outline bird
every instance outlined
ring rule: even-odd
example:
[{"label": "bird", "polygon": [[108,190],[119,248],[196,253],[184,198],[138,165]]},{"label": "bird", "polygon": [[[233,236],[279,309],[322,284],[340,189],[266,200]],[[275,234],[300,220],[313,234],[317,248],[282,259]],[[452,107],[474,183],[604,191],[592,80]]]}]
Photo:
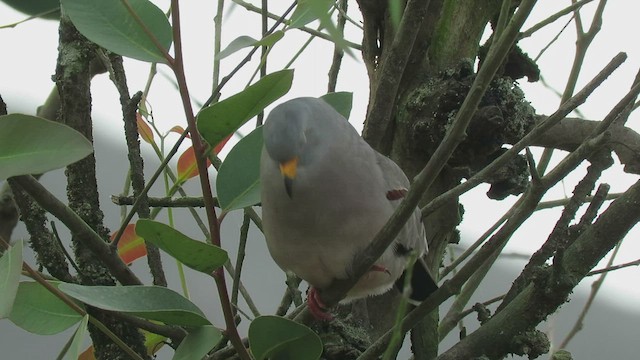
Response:
[{"label": "bird", "polygon": [[[395,162],[373,149],[358,133],[348,120],[321,98],[299,97],[280,104],[273,108],[263,124],[263,146],[260,161],[260,176],[263,229],[268,249],[276,264],[286,272],[291,272],[309,283],[310,287],[307,297],[307,305],[312,315],[319,320],[332,320],[331,315],[318,294],[335,280],[349,278],[354,257],[365,249],[388,220],[407,192],[409,181],[404,173]],[[363,275],[340,303],[344,304],[360,298],[382,294],[394,287],[403,290],[404,272],[410,252],[415,251],[420,259],[412,269],[412,298],[422,300],[437,289],[437,285],[421,257],[427,252],[427,243],[419,209],[417,207],[398,235],[367,273]]]}]

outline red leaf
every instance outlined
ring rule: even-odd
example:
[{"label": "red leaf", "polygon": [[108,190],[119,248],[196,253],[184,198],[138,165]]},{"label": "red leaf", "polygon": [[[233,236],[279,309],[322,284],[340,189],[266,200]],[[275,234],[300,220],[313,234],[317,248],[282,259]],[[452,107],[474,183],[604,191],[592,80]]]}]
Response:
[{"label": "red leaf", "polygon": [[225,145],[231,138],[233,135],[233,133],[231,134],[221,141],[215,146],[213,150],[216,155],[219,154],[219,153]]},{"label": "red leaf", "polygon": [[146,142],[150,144],[154,143],[154,135],[152,129],[142,117],[139,112],[136,115],[137,127],[141,138]]},{"label": "red leaf", "polygon": [[[198,171],[196,161],[195,153],[193,147],[189,147],[180,157],[178,161],[177,167],[178,177],[180,181],[185,181],[193,177],[198,176]],[[207,168],[212,165],[209,159],[207,159]]]},{"label": "red leaf", "polygon": [[[146,247],[143,238],[137,235],[135,231],[135,224],[133,223],[127,225],[121,238],[118,244],[118,253],[121,258],[126,264],[130,264],[137,259],[147,255]],[[111,241],[115,239],[116,231],[111,236]]]},{"label": "red leaf", "polygon": [[[168,131],[170,132],[174,132],[181,135],[186,131],[185,129],[178,125],[177,125],[173,127]],[[188,138],[190,138],[190,135],[188,134],[185,136]]]},{"label": "red leaf", "polygon": [[90,345],[87,349],[78,356],[78,360],[95,360],[94,350],[93,345]]}]

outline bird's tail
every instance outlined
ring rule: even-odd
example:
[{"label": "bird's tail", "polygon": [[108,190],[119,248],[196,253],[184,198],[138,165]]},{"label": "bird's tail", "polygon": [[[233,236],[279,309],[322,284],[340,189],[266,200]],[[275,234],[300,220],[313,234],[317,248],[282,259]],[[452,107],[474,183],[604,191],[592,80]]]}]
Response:
[{"label": "bird's tail", "polygon": [[[411,269],[412,273],[410,286],[411,286],[410,300],[421,302],[438,289],[438,286],[427,265],[423,258],[419,258]],[[395,287],[401,292],[403,291],[405,284],[406,269],[395,283]]]}]

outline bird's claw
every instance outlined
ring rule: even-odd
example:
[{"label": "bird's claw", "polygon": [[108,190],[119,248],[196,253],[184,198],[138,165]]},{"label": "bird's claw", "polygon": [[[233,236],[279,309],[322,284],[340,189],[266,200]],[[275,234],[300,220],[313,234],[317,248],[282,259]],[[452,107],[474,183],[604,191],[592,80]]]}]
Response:
[{"label": "bird's claw", "polygon": [[328,310],[326,305],[322,301],[319,296],[318,292],[313,286],[309,290],[307,300],[307,305],[310,312],[316,320],[323,321],[330,321],[334,318]]}]

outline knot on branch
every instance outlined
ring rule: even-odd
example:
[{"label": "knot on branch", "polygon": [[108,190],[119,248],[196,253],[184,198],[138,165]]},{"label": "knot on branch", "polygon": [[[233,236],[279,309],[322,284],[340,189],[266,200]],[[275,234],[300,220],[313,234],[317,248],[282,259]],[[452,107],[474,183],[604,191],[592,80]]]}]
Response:
[{"label": "knot on branch", "polygon": [[521,356],[528,356],[529,359],[533,359],[549,352],[550,348],[550,342],[547,336],[543,332],[536,330],[532,330],[519,335],[515,336],[510,344],[509,353]]},{"label": "knot on branch", "polygon": [[477,312],[477,318],[481,325],[482,324],[483,324],[491,318],[491,313],[489,309],[483,304],[481,303],[477,303],[473,306],[473,310]]},{"label": "knot on branch", "polygon": [[[525,99],[523,92],[510,77],[502,77],[492,81],[481,102],[467,130],[466,137],[449,160],[448,164],[451,168],[458,169],[460,180],[471,176],[491,162],[505,151],[504,145],[518,142],[535,124],[535,111]],[[397,147],[405,147],[400,152],[424,163],[430,158],[455,118],[471,86],[475,76],[471,61],[464,61],[454,68],[441,72],[422,84],[407,95],[404,106],[399,106],[397,130],[400,134],[404,133],[407,141],[395,142]],[[516,195],[524,191],[528,182],[528,171],[525,158],[521,156],[514,158],[510,163],[495,173],[487,182],[492,185],[488,195],[491,199],[502,199],[511,194]]]}]

